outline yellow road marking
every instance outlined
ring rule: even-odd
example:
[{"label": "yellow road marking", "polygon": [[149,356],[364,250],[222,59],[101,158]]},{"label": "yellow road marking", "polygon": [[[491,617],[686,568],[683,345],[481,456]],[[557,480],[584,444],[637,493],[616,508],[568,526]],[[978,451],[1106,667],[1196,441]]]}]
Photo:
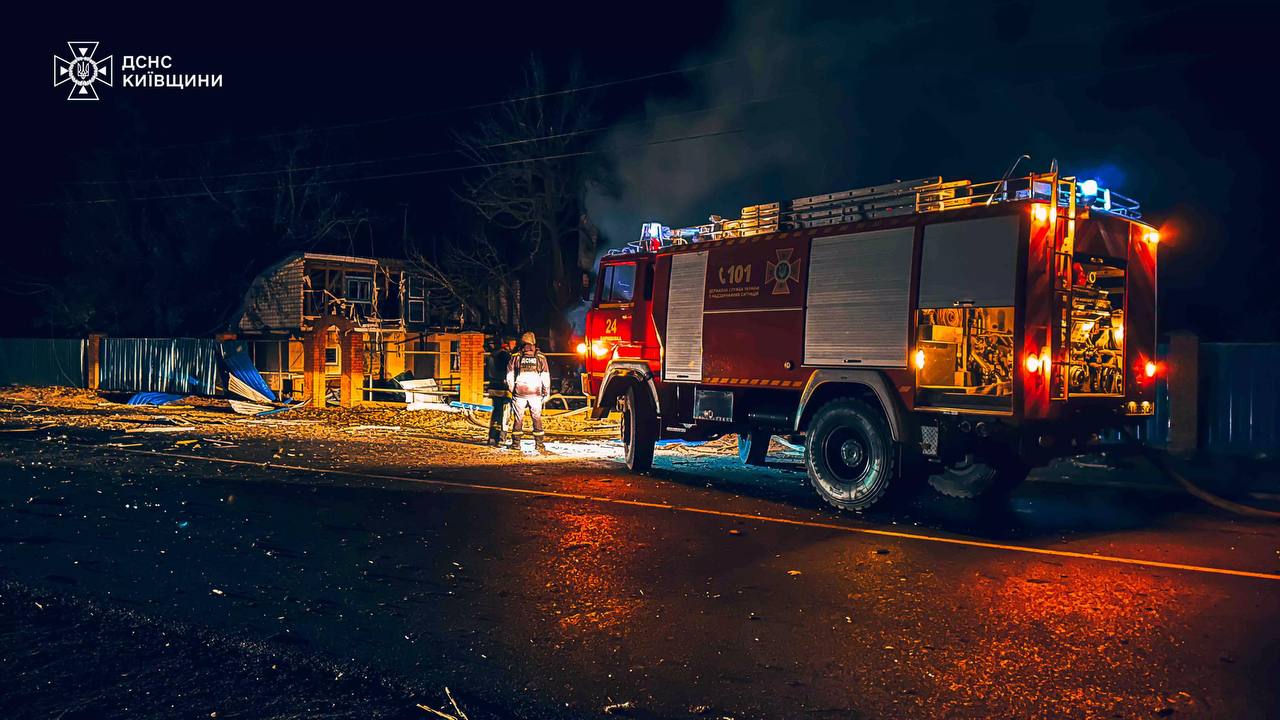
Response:
[{"label": "yellow road marking", "polygon": [[268,468],[354,477],[400,481],[463,489],[559,498],[683,512],[703,515],[877,536],[1048,556],[1088,560],[1119,564],[1268,580],[1280,581],[1280,574],[1269,573],[1140,559],[928,535],[813,521],[801,520],[712,509],[610,497],[458,481],[422,478],[347,470],[224,458],[215,458],[189,454],[119,448],[106,448],[118,452]]}]

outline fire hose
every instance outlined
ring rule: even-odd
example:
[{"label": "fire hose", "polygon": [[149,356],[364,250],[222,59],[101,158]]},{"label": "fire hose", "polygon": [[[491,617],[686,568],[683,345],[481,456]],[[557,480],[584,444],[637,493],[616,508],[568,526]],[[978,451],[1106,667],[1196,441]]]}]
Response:
[{"label": "fire hose", "polygon": [[[559,436],[595,439],[616,437],[619,431],[619,425],[608,423],[591,428],[580,430],[574,430],[547,428],[548,434]],[[489,424],[487,416],[491,413],[492,407],[467,403],[456,402],[451,404],[461,408],[466,419],[477,427],[488,428]],[[590,410],[589,405],[572,410],[554,411],[543,410],[543,421],[552,421],[584,415]],[[558,399],[565,400],[564,396],[557,394],[549,397],[548,400]],[[486,416],[483,420],[478,416],[482,414]]]},{"label": "fire hose", "polygon": [[1166,463],[1157,451],[1142,443],[1126,429],[1124,435],[1155,468],[1172,479],[1189,494],[1215,507],[1247,517],[1272,520],[1280,520],[1280,512],[1272,511],[1243,504],[1219,496],[1193,483]]}]

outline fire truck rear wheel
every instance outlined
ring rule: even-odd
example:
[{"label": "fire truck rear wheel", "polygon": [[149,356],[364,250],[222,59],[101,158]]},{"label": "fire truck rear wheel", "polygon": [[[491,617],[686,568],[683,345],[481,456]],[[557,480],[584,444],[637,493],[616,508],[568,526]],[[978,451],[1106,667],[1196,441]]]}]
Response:
[{"label": "fire truck rear wheel", "polygon": [[809,477],[818,494],[828,503],[842,510],[864,510],[884,498],[894,483],[895,473],[895,454],[887,425],[881,413],[856,399],[843,398],[828,402],[820,408],[810,424],[805,451],[805,459]]},{"label": "fire truck rear wheel", "polygon": [[931,475],[928,480],[930,486],[943,495],[966,499],[982,497],[993,499],[1007,494],[1027,476],[1029,470],[1025,465],[1012,458],[986,458],[979,460],[972,454],[966,454],[964,458],[944,468],[942,472]]},{"label": "fire truck rear wheel", "polygon": [[626,466],[633,472],[643,472],[651,469],[658,432],[658,421],[653,400],[645,387],[633,386],[626,393],[621,424],[621,437],[625,450]]}]

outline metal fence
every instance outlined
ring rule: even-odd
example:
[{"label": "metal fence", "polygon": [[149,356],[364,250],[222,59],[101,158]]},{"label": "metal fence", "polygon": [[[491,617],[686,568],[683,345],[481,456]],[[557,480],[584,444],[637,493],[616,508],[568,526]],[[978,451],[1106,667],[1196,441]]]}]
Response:
[{"label": "metal fence", "polygon": [[86,387],[86,339],[56,339],[0,338],[0,386],[14,384],[40,386],[53,386]]},{"label": "metal fence", "polygon": [[212,395],[216,393],[219,370],[219,341],[207,339],[108,338],[103,341],[100,387],[105,390],[128,391],[153,391],[186,394]]},{"label": "metal fence", "polygon": [[1213,452],[1237,454],[1275,453],[1280,450],[1280,344],[1212,343],[1200,345],[1200,440],[1202,449]]}]

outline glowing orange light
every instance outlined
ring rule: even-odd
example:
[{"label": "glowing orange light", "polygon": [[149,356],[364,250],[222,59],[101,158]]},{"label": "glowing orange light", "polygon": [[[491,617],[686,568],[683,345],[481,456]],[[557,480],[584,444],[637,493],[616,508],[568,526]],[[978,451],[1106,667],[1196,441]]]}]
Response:
[{"label": "glowing orange light", "polygon": [[601,359],[608,355],[612,348],[611,348],[600,342],[597,341],[592,343],[592,352],[597,359]]},{"label": "glowing orange light", "polygon": [[578,355],[585,356],[588,351],[588,345],[584,342],[580,342],[576,347],[576,351]]},{"label": "glowing orange light", "polygon": [[1112,335],[1116,342],[1122,342],[1124,337],[1124,329],[1123,324],[1116,324],[1113,328]]},{"label": "glowing orange light", "polygon": [[1144,371],[1145,375],[1149,378],[1154,377],[1156,373],[1158,368],[1156,363],[1152,361],[1147,361],[1144,367]]},{"label": "glowing orange light", "polygon": [[1028,354],[1025,359],[1025,366],[1028,372],[1035,374],[1039,372],[1042,364],[1040,356],[1035,354]]},{"label": "glowing orange light", "polygon": [[924,349],[918,349],[914,355],[914,362],[916,369],[921,370],[924,368],[926,359]]},{"label": "glowing orange light", "polygon": [[1145,232],[1143,236],[1144,240],[1153,245],[1157,244],[1159,242],[1160,236],[1159,232],[1155,230],[1150,230]]},{"label": "glowing orange light", "polygon": [[1046,222],[1049,218],[1050,214],[1048,206],[1043,204],[1035,204],[1033,210],[1033,214],[1035,219],[1040,222]]}]

